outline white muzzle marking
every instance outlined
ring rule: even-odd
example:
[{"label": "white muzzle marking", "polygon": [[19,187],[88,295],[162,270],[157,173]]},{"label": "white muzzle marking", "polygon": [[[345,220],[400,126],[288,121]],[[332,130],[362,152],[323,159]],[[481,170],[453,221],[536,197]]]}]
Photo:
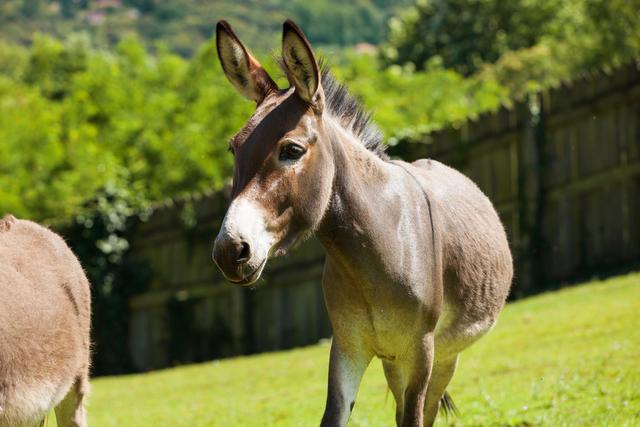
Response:
[{"label": "white muzzle marking", "polygon": [[251,253],[248,263],[249,268],[257,268],[269,255],[269,251],[276,242],[275,236],[267,230],[267,214],[266,210],[254,202],[245,198],[237,198],[230,206],[224,218],[217,240],[226,239],[231,239],[243,241],[249,244]]}]

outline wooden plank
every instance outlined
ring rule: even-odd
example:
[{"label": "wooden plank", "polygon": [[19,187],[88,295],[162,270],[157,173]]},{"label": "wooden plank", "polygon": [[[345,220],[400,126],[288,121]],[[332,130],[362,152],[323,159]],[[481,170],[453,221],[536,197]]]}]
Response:
[{"label": "wooden plank", "polygon": [[565,197],[569,194],[573,194],[582,192],[591,191],[599,187],[612,183],[620,182],[640,174],[640,161],[636,163],[618,167],[614,169],[601,171],[600,173],[596,173],[565,185],[556,187],[548,191],[547,195],[549,199],[553,199]]},{"label": "wooden plank", "polygon": [[229,294],[232,290],[232,285],[228,284],[215,284],[202,286],[190,286],[180,289],[165,289],[149,292],[131,297],[128,305],[131,310],[135,311],[152,307],[163,306],[169,300],[173,298],[184,299],[188,299],[219,296]]}]

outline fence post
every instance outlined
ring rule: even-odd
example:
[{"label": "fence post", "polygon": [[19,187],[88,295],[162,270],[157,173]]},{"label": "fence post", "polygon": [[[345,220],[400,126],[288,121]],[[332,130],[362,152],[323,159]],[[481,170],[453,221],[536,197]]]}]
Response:
[{"label": "fence post", "polygon": [[544,112],[542,94],[531,94],[526,107],[522,139],[519,150],[520,164],[520,182],[518,194],[519,204],[520,245],[516,255],[516,273],[518,280],[517,296],[530,293],[539,286],[545,275],[543,269],[541,248],[543,240],[542,232],[543,192],[542,178],[544,135]]}]

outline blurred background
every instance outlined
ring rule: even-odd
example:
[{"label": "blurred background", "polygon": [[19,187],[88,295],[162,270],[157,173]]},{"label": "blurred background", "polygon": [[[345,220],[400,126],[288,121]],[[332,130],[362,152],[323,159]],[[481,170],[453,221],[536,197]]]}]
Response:
[{"label": "blurred background", "polygon": [[63,234],[79,256],[92,281],[94,298],[94,375],[136,372],[211,359],[308,345],[330,336],[320,285],[324,252],[313,239],[286,258],[274,261],[255,290],[227,285],[210,259],[212,243],[227,205],[232,163],[226,142],[247,120],[254,106],[237,95],[220,70],[212,37],[217,19],[227,19],[241,38],[283,87],[284,81],[273,58],[279,49],[282,23],[288,17],[299,23],[318,52],[327,59],[335,75],[361,99],[385,134],[390,154],[409,160],[430,156],[458,168],[474,179],[495,203],[508,231],[517,266],[513,299],[599,275],[607,275],[637,267],[640,256],[640,0],[360,0],[356,1],[252,0],[1,0],[0,5],[0,212],[43,222]]}]

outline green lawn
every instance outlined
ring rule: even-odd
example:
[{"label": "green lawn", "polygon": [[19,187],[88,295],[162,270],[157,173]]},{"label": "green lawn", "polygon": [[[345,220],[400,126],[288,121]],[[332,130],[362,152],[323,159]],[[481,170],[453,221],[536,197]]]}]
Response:
[{"label": "green lawn", "polygon": [[[544,294],[508,305],[494,330],[462,355],[458,370],[449,389],[460,411],[459,418],[439,421],[439,425],[476,426],[640,426],[640,274],[629,275]],[[212,362],[140,375],[94,379],[89,408],[90,426],[318,426],[324,406],[329,345],[325,343],[297,350]],[[351,420],[350,426],[393,426],[394,405],[391,395],[387,393],[380,362],[374,360],[364,378]]]}]

